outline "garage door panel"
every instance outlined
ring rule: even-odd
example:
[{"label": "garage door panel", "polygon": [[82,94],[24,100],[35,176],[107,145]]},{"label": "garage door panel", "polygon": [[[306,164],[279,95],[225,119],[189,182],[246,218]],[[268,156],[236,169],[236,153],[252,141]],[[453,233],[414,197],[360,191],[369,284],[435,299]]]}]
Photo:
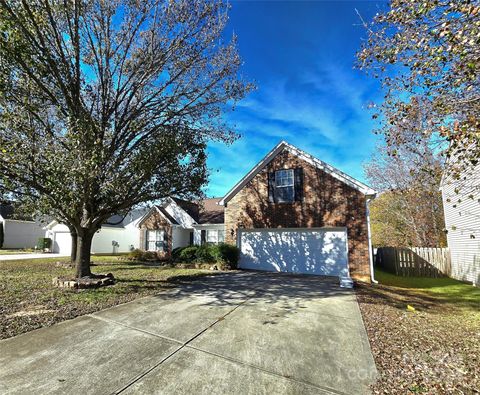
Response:
[{"label": "garage door panel", "polygon": [[71,250],[72,241],[70,233],[62,232],[56,232],[54,237],[53,248],[53,252],[61,254],[70,254]]},{"label": "garage door panel", "polygon": [[240,246],[241,250],[240,267],[246,269],[325,275],[338,276],[348,276],[346,237],[346,232],[342,230],[263,230],[261,231],[242,231],[240,235]]}]

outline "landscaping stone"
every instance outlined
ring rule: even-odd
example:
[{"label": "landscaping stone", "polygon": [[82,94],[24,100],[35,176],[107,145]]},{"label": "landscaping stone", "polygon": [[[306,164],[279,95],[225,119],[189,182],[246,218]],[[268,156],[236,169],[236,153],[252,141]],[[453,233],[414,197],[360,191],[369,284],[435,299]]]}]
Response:
[{"label": "landscaping stone", "polygon": [[52,284],[60,288],[68,288],[81,289],[94,288],[111,285],[115,284],[115,280],[112,273],[108,273],[106,274],[95,275],[91,277],[84,277],[77,279],[68,278],[62,277],[55,277]]}]

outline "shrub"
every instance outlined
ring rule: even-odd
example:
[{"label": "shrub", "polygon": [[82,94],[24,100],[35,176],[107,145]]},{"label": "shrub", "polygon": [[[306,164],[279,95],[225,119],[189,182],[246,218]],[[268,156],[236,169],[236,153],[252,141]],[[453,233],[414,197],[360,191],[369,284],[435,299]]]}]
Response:
[{"label": "shrub", "polygon": [[179,260],[186,262],[193,262],[196,258],[197,250],[200,248],[197,246],[190,246],[188,247],[182,248],[180,252],[179,253]]},{"label": "shrub", "polygon": [[49,238],[39,238],[37,244],[38,249],[39,249],[43,251],[47,249],[50,249],[52,244],[52,240]]},{"label": "shrub", "polygon": [[216,245],[212,252],[217,263],[228,268],[232,269],[236,269],[238,265],[239,255],[240,251],[237,247],[229,244],[223,243],[219,243],[221,244]]},{"label": "shrub", "polygon": [[142,260],[146,261],[147,260],[153,260],[158,259],[157,253],[153,251],[144,251],[142,257],[141,261]]},{"label": "shrub", "polygon": [[174,249],[173,248],[171,255],[172,260],[175,262],[181,261],[180,260],[181,253],[185,248],[189,248],[187,247],[178,247]]},{"label": "shrub", "polygon": [[143,257],[144,251],[143,251],[139,249],[135,249],[128,253],[128,257],[134,260],[143,260]]},{"label": "shrub", "polygon": [[132,260],[139,261],[143,261],[160,259],[156,252],[152,251],[145,251],[138,249],[134,249],[134,250],[128,253],[128,258]]},{"label": "shrub", "polygon": [[193,246],[178,248],[172,251],[172,258],[175,262],[186,263],[190,263],[194,262],[198,264],[211,264],[215,263],[222,269],[236,269],[238,264],[239,252],[238,248],[228,244],[223,243],[216,245],[208,244],[200,246]]},{"label": "shrub", "polygon": [[213,254],[213,250],[215,246],[209,245],[201,245],[203,246],[199,246],[197,250],[196,255],[195,261],[199,263],[211,263],[215,262],[215,258]]}]

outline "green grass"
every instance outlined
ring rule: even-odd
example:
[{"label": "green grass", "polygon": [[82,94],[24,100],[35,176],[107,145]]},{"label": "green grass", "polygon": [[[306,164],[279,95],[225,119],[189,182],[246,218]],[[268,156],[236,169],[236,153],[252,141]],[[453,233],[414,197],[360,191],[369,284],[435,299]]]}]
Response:
[{"label": "green grass", "polygon": [[445,277],[441,278],[411,277],[407,277],[397,276],[379,269],[375,269],[375,279],[382,285],[402,289],[404,293],[411,292],[416,295],[422,294],[441,303],[456,305],[459,307],[467,307],[476,310],[480,310],[480,288],[471,285],[457,280]]},{"label": "green grass", "polygon": [[52,281],[53,277],[74,276],[74,269],[58,266],[57,262],[67,258],[54,258],[7,261],[0,261],[0,337],[5,338],[43,326],[81,315],[86,314],[140,297],[156,294],[162,291],[178,286],[178,282],[193,281],[199,277],[214,274],[208,270],[186,269],[164,267],[156,265],[135,263],[121,260],[116,256],[92,256],[93,265],[92,272],[97,274],[112,273],[116,280],[116,284],[112,286],[86,290],[80,290],[60,289],[53,286]]}]

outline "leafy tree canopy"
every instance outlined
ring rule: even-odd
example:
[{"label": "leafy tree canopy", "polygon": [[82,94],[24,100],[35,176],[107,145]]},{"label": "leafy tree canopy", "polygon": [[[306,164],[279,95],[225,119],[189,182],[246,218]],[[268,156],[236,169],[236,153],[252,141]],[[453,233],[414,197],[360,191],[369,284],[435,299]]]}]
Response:
[{"label": "leafy tree canopy", "polygon": [[[383,115],[381,131],[390,147],[414,139],[428,141],[432,144],[436,142],[447,142],[446,156],[454,155],[456,159],[450,163],[461,163],[463,167],[470,167],[478,162],[480,146],[480,85],[480,4],[478,0],[451,1],[447,0],[390,0],[388,9],[377,14],[372,22],[363,21],[369,37],[358,54],[358,66],[380,79],[385,91],[385,99],[375,116]],[[411,124],[403,123],[413,108],[420,105],[428,115],[427,123],[417,124],[417,129],[411,129]]]},{"label": "leafy tree canopy", "polygon": [[238,74],[241,63],[234,36],[228,43],[221,38],[226,24],[228,5],[222,0],[122,0],[24,1],[0,0],[0,190],[34,207],[42,214],[51,215],[64,222],[78,235],[81,265],[77,275],[88,275],[91,238],[110,215],[124,212],[139,204],[173,195],[188,197],[199,195],[208,175],[205,149],[208,139],[230,142],[236,137],[223,115],[253,87]]}]

